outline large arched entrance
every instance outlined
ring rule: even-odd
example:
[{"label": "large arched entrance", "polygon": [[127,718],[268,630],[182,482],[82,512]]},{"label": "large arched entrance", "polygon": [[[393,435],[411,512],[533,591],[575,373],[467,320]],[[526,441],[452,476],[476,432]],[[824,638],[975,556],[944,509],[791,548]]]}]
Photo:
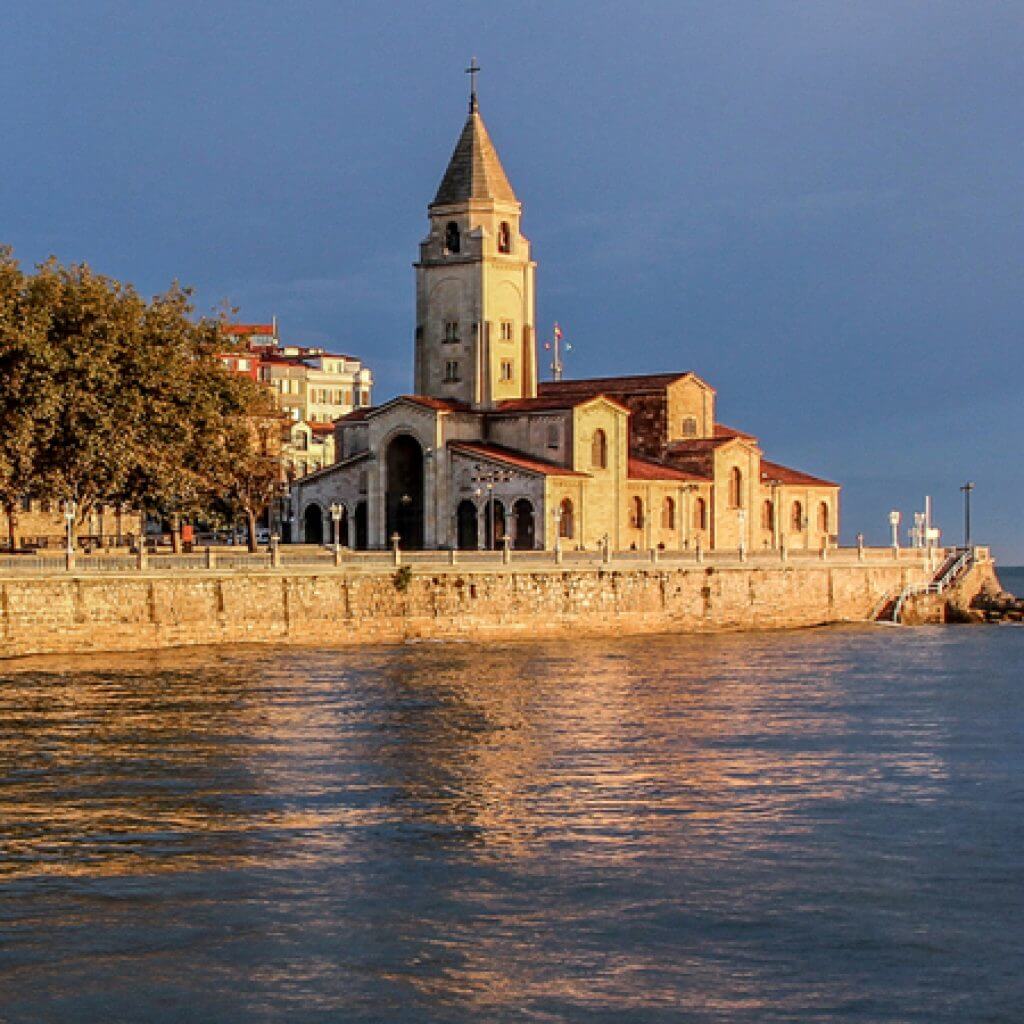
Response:
[{"label": "large arched entrance", "polygon": [[514,548],[518,550],[532,550],[535,546],[535,523],[532,503],[526,499],[518,499],[513,506],[514,530]]},{"label": "large arched entrance", "polygon": [[324,539],[323,518],[323,511],[318,503],[314,502],[307,506],[304,512],[304,539],[306,543],[315,544],[323,544]]},{"label": "large arched entrance", "polygon": [[366,501],[361,501],[356,504],[353,517],[354,523],[354,547],[358,550],[366,550],[368,546],[368,528],[367,505]]},{"label": "large arched entrance", "polygon": [[457,509],[457,547],[462,550],[474,550],[478,548],[479,542],[478,517],[476,505],[471,500],[462,500]]},{"label": "large arched entrance", "polygon": [[388,446],[386,460],[387,483],[386,504],[386,538],[389,546],[393,534],[398,533],[402,549],[421,549],[424,544],[424,461],[422,448],[415,438],[406,433],[395,437]]}]

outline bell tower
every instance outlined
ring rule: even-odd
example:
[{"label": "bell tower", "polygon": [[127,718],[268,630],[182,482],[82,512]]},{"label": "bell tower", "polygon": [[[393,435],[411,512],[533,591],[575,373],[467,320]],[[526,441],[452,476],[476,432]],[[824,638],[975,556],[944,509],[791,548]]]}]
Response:
[{"label": "bell tower", "polygon": [[501,400],[537,396],[537,366],[535,344],[535,264],[530,257],[530,243],[520,232],[521,209],[479,113],[475,81],[479,69],[474,59],[467,71],[471,76],[470,111],[434,200],[427,209],[431,229],[421,245],[416,278],[415,393],[460,401],[477,408],[488,409]]}]

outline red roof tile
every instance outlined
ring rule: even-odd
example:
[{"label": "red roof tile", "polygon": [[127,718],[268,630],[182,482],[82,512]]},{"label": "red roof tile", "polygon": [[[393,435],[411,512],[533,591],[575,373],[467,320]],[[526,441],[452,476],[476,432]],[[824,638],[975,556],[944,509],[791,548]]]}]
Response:
[{"label": "red roof tile", "polygon": [[668,373],[635,375],[543,382],[538,385],[539,394],[545,395],[581,393],[630,394],[657,393],[684,377],[693,376],[690,370]]},{"label": "red roof tile", "polygon": [[718,422],[714,426],[714,437],[731,438],[736,437],[756,441],[756,436],[749,433],[732,428]]},{"label": "red roof tile", "polygon": [[273,324],[231,324],[225,323],[220,325],[220,332],[225,335],[234,336],[262,335],[269,336],[273,336],[274,332]]},{"label": "red roof tile", "polygon": [[539,459],[531,455],[499,445],[472,441],[450,441],[449,446],[452,450],[473,456],[490,459],[525,471],[548,476],[564,476],[583,477],[587,475],[547,461]]},{"label": "red roof tile", "polygon": [[761,478],[762,482],[776,481],[782,484],[835,487],[839,487],[840,485],[767,460],[761,460]]},{"label": "red roof tile", "polygon": [[515,399],[500,401],[491,415],[504,415],[548,411],[568,410],[602,397],[612,404],[628,412],[627,408],[615,399],[602,393],[586,393],[576,394],[568,393],[565,394],[542,395],[535,398]]},{"label": "red roof tile", "polygon": [[698,482],[710,482],[711,478],[706,475],[646,459],[630,456],[628,466],[628,477],[632,480],[664,480]]},{"label": "red roof tile", "polygon": [[320,422],[309,422],[309,425],[313,433],[318,434],[332,434],[334,429],[334,424],[330,422],[326,423]]},{"label": "red roof tile", "polygon": [[440,411],[455,412],[462,412],[471,411],[470,406],[461,401],[440,399],[429,396],[419,395],[403,395],[391,401],[407,401]]}]

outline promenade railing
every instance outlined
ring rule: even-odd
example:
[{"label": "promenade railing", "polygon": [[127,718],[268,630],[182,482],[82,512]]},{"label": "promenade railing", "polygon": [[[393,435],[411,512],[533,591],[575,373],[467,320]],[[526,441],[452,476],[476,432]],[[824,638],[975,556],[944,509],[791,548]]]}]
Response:
[{"label": "promenade railing", "polygon": [[[838,547],[821,550],[805,549],[741,551],[735,549],[710,551],[655,549],[605,552],[601,549],[578,550],[567,547],[560,550],[455,550],[408,551],[382,550],[364,551],[313,545],[285,545],[252,553],[235,547],[205,548],[185,553],[138,554],[122,549],[76,554],[72,557],[53,551],[0,555],[0,578],[25,575],[165,573],[287,571],[298,569],[322,569],[326,571],[382,572],[403,564],[414,571],[443,570],[458,567],[468,570],[504,569],[526,571],[543,567],[569,569],[587,567],[614,569],[705,567],[775,567],[783,565],[795,568],[825,565],[861,565],[906,564],[940,566],[953,549]],[[987,548],[974,548],[976,561],[988,558]]]}]

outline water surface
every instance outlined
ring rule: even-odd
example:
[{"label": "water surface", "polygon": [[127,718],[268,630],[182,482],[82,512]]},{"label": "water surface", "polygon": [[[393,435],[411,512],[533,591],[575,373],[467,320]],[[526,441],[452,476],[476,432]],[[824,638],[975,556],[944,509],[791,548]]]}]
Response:
[{"label": "water surface", "polygon": [[368,1021],[1020,1022],[1024,912],[1024,629],[1017,627],[878,628],[519,645],[429,644],[355,651],[224,650],[8,665],[0,685],[0,1021]]}]

